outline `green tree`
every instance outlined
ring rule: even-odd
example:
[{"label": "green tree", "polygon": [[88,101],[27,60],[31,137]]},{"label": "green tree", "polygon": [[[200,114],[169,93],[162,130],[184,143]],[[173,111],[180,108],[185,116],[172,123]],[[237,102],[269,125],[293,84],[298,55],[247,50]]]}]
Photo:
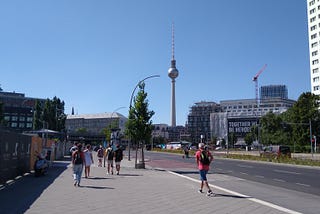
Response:
[{"label": "green tree", "polygon": [[134,99],[134,104],[129,110],[129,116],[128,120],[126,124],[126,133],[136,144],[136,165],[137,163],[137,159],[139,147],[141,150],[142,168],[144,168],[144,147],[146,143],[150,143],[152,130],[152,121],[151,119],[154,114],[154,111],[149,111],[148,106],[149,104],[147,98],[147,94],[144,89],[145,85],[143,81],[139,86],[139,91],[137,95]]},{"label": "green tree", "polygon": [[267,145],[274,144],[274,145],[281,144],[288,145],[289,143],[288,135],[283,127],[283,121],[281,116],[277,115],[272,112],[268,112],[266,115],[261,118],[261,129],[260,136],[261,142],[263,145]]},{"label": "green tree", "polygon": [[290,129],[291,140],[291,144],[295,144],[297,148],[297,151],[305,151],[307,146],[308,148],[310,144],[310,129],[309,122],[311,122],[312,132],[313,135],[319,136],[320,120],[319,104],[320,100],[320,96],[314,94],[309,92],[301,94],[296,103],[287,111],[281,115],[284,122],[285,128]]},{"label": "green tree", "polygon": [[54,97],[52,100],[48,99],[45,100],[45,102],[38,100],[37,100],[35,108],[34,117],[34,129],[39,130],[37,129],[46,128],[54,130],[61,132],[65,129],[66,114],[64,112],[64,102],[59,99],[60,98]]}]

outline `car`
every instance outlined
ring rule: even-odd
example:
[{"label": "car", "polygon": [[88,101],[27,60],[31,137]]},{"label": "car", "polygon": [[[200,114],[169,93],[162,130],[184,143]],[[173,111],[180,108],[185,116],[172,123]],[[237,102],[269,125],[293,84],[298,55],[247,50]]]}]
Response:
[{"label": "car", "polygon": [[290,148],[289,146],[279,145],[272,145],[265,147],[261,153],[260,154],[261,157],[274,158],[284,157],[291,158],[291,153]]}]

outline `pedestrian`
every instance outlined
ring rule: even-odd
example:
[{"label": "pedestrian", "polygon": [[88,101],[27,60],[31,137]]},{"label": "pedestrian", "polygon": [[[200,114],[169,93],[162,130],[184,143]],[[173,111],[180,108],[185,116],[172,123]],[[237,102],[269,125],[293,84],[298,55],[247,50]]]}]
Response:
[{"label": "pedestrian", "polygon": [[112,175],[113,173],[113,166],[114,152],[112,147],[110,143],[107,149],[106,149],[107,165],[107,174],[110,174],[110,171]]},{"label": "pedestrian", "polygon": [[184,154],[183,159],[184,157],[189,158],[189,150],[188,146],[185,146],[183,150],[184,150]]},{"label": "pedestrian", "polygon": [[98,167],[102,167],[102,161],[104,153],[102,146],[103,145],[99,145],[99,149],[97,151],[98,163]]},{"label": "pedestrian", "polygon": [[92,154],[91,146],[92,145],[88,144],[87,143],[86,148],[83,152],[84,153],[85,167],[85,178],[88,178],[90,175],[90,168],[91,166],[94,162]]},{"label": "pedestrian", "polygon": [[69,151],[70,153],[71,156],[72,154],[76,149],[77,151],[77,142],[74,142],[73,146],[71,147]]},{"label": "pedestrian", "polygon": [[77,144],[77,148],[72,154],[72,158],[73,172],[74,182],[74,186],[80,186],[81,178],[83,169],[84,161],[84,155],[82,151],[82,144],[80,143]]},{"label": "pedestrian", "polygon": [[119,144],[117,144],[116,149],[114,153],[115,158],[115,162],[117,174],[118,176],[120,172],[120,165],[123,158],[123,152]]},{"label": "pedestrian", "polygon": [[208,190],[207,192],[207,196],[214,196],[214,194],[210,188],[210,187],[207,180],[207,174],[209,170],[210,163],[213,161],[213,157],[208,148],[205,148],[205,147],[204,143],[199,143],[199,150],[196,152],[195,157],[196,161],[199,171],[200,178],[201,182],[200,188],[198,191],[199,193],[203,193],[203,189],[204,185],[206,186]]}]

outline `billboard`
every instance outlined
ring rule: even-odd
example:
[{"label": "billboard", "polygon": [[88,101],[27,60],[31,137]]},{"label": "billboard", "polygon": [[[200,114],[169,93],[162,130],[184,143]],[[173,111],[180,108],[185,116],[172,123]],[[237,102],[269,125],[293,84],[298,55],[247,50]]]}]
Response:
[{"label": "billboard", "polygon": [[245,137],[246,134],[251,132],[251,128],[252,126],[256,126],[258,123],[258,119],[256,118],[228,118],[228,135],[232,134],[233,133],[238,137]]}]

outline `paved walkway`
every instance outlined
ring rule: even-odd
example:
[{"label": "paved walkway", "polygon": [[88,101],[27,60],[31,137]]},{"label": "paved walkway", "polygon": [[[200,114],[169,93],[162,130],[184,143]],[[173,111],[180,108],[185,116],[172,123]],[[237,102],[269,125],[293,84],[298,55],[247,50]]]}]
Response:
[{"label": "paved walkway", "polygon": [[[283,210],[260,203],[248,197],[235,194],[231,192],[224,192],[223,189],[213,189],[217,195],[214,197],[208,197],[204,194],[198,193],[199,183],[197,180],[159,169],[153,169],[149,167],[146,169],[134,169],[134,161],[122,160],[122,167],[120,175],[106,175],[106,168],[93,165],[91,173],[92,177],[88,179],[83,178],[81,182],[81,187],[73,187],[72,169],[69,161],[56,161],[50,169],[49,174],[42,177],[36,178],[32,175],[25,176],[5,187],[0,188],[0,196],[1,206],[0,213],[4,214],[9,213],[47,214],[54,213],[100,213],[128,213],[132,214],[149,213],[159,214],[178,213],[207,213],[224,214],[231,213],[244,214],[255,213],[259,214],[268,213],[288,213],[288,210]],[[213,179],[212,175],[209,175],[209,179]]]}]

